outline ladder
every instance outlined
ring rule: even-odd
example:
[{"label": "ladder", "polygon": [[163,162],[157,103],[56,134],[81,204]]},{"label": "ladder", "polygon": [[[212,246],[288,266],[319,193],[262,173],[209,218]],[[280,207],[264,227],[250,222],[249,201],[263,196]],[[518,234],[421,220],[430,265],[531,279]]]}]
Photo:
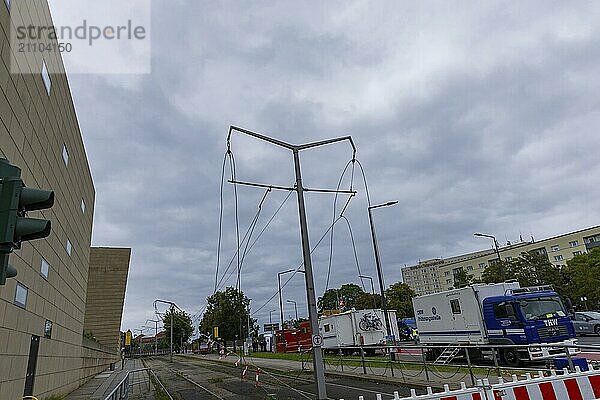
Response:
[{"label": "ladder", "polygon": [[450,363],[458,354],[462,348],[458,347],[448,346],[439,356],[433,363],[435,365],[446,365]]}]

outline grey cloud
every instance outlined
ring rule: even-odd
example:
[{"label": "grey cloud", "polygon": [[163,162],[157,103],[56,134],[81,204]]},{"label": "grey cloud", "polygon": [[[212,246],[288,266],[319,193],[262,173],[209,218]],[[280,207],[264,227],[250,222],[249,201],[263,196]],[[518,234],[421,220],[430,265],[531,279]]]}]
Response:
[{"label": "grey cloud", "polygon": [[[234,124],[298,143],[351,133],[358,147],[358,156],[365,167],[373,202],[397,199],[400,203],[375,214],[387,284],[400,280],[400,266],[433,257],[446,256],[489,247],[489,243],[472,238],[473,231],[485,230],[514,241],[520,235],[541,237],[596,224],[600,213],[586,206],[593,203],[599,193],[592,183],[600,168],[591,149],[597,147],[599,33],[593,22],[598,8],[590,3],[578,11],[562,5],[475,3],[463,11],[429,4],[315,3],[312,7],[286,3],[222,3],[184,2],[154,3],[152,75],[133,77],[69,77],[98,193],[93,244],[131,246],[134,250],[123,326],[134,328],[152,316],[152,300],[167,297],[196,314],[213,288],[216,259],[220,177],[228,125]],[[244,261],[242,283],[256,310],[275,292],[277,272],[302,263],[294,194]],[[231,140],[240,179],[286,185],[294,184],[290,153],[237,135]],[[306,186],[334,188],[351,153],[347,145],[339,144],[301,154]],[[354,186],[359,192],[347,212],[353,228],[361,270],[375,274],[362,181],[356,170]],[[346,226],[336,225],[331,285],[359,280]],[[333,196],[309,193],[307,202],[313,246],[331,223]],[[235,252],[232,187],[226,182],[221,272]],[[243,235],[264,192],[258,188],[238,188],[240,225]],[[329,256],[328,237],[313,254],[317,291],[324,291]],[[306,315],[302,276],[295,276],[283,295],[299,301],[299,311]],[[256,230],[261,229],[287,193],[269,193]],[[256,315],[264,323],[277,298]]]}]

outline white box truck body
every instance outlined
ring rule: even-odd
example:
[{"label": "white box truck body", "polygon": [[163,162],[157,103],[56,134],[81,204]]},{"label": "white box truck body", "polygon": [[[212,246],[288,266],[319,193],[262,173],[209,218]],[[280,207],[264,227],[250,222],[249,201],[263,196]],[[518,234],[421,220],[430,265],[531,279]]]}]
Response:
[{"label": "white box truck body", "polygon": [[[386,336],[386,331],[384,315],[382,310],[376,309],[357,310],[353,309],[342,313],[321,317],[319,321],[319,327],[320,333],[323,337],[323,348],[334,348],[360,346],[373,346],[385,344]],[[390,322],[391,334],[397,338],[399,334],[396,318],[396,314],[394,310],[388,310],[388,315]]]}]

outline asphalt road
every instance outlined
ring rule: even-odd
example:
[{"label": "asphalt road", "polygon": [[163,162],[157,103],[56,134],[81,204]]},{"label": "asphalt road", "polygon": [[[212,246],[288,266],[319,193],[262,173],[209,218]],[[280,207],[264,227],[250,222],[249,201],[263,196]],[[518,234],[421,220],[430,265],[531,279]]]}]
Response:
[{"label": "asphalt road", "polygon": [[592,335],[588,336],[579,336],[577,337],[578,341],[579,344],[584,345],[591,345],[600,346],[600,336],[597,336]]}]

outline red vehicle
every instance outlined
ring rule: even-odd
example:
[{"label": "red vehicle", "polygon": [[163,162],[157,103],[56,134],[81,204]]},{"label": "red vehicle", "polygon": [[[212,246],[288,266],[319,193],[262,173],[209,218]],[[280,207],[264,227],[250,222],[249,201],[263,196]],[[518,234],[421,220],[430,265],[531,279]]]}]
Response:
[{"label": "red vehicle", "polygon": [[276,350],[278,353],[289,352],[300,352],[305,350],[309,350],[312,346],[311,339],[311,334],[309,321],[304,321],[300,323],[299,328],[297,328],[280,330],[276,331]]}]

